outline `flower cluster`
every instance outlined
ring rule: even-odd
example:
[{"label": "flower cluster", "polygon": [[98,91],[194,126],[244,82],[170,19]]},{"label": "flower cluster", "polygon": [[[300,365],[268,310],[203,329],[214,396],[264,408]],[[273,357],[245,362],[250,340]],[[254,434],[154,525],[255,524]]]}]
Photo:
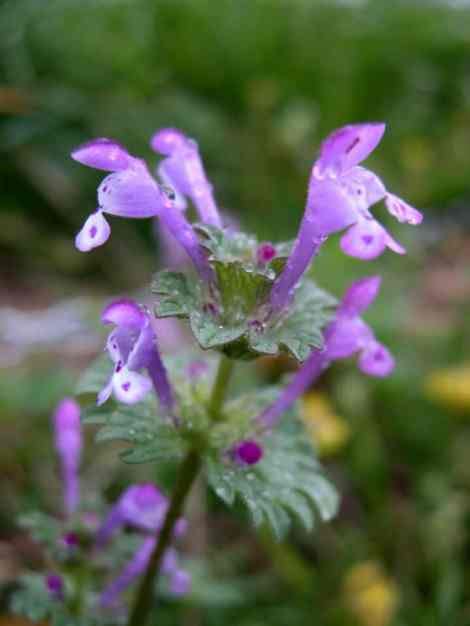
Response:
[{"label": "flower cluster", "polygon": [[[99,606],[103,609],[121,609],[120,596],[143,572],[157,543],[169,504],[165,495],[152,483],[137,484],[128,487],[101,522],[95,513],[88,511],[80,513],[79,476],[80,453],[82,446],[82,439],[80,423],[80,407],[73,399],[65,398],[58,406],[53,417],[55,446],[59,456],[64,488],[64,502],[67,515],[66,524],[67,531],[63,532],[60,541],[69,556],[76,560],[81,557],[88,567],[101,567],[102,555],[109,552],[111,541],[118,541],[124,528],[132,529],[142,537],[140,544],[118,575],[109,581],[99,596]],[[167,577],[170,594],[178,595],[188,593],[190,589],[190,576],[179,564],[178,553],[172,546],[164,553],[163,572]],[[45,576],[45,586],[52,600],[66,604],[68,600],[67,593],[70,585],[66,584],[67,574],[62,575],[57,572],[51,572]],[[182,537],[187,529],[187,521],[181,517],[175,525],[174,539]],[[84,545],[80,537],[80,530],[84,525],[91,533]]]},{"label": "flower cluster", "polygon": [[[266,300],[255,304],[268,313],[262,321],[254,313],[249,324],[252,334],[262,334],[268,323],[276,324],[295,298],[296,290],[312,259],[329,236],[343,230],[340,246],[346,254],[365,260],[375,259],[387,248],[399,254],[406,252],[373,216],[370,208],[383,199],[389,213],[402,223],[419,224],[422,219],[421,213],[388,191],[378,176],[360,165],[378,145],[385,131],[383,123],[365,123],[346,126],[335,131],[324,141],[311,172],[304,215],[294,245],[274,279]],[[85,252],[105,242],[111,230],[102,213],[133,218],[156,217],[161,221],[165,233],[169,233],[188,255],[212,296],[226,287],[217,283],[221,269],[213,266],[206,242],[184,216],[190,199],[208,233],[221,231],[230,242],[230,229],[224,227],[196,143],[177,130],[168,128],[157,132],[151,139],[151,149],[163,156],[156,171],[159,182],[151,174],[143,161],[131,155],[116,142],[108,139],[97,139],[81,146],[71,154],[74,159],[88,166],[113,172],[98,186],[98,211],[90,216],[77,237],[76,246]],[[276,401],[253,420],[253,434],[273,427],[284,413],[333,361],[359,354],[358,367],[367,375],[385,377],[394,369],[394,360],[387,348],[377,341],[372,331],[359,315],[375,300],[381,279],[373,277],[356,281],[345,294],[332,320],[324,330],[324,345],[321,350],[314,346],[298,371]],[[114,371],[108,383],[98,395],[98,404],[104,403],[112,393],[118,401],[131,404],[141,401],[153,387],[162,407],[177,425],[179,421],[176,394],[170,383],[157,347],[155,329],[151,314],[130,300],[112,302],[102,313],[102,322],[116,326],[108,338],[107,348],[114,365]],[[262,446],[252,438],[233,443],[229,458],[241,465],[257,464],[263,456]],[[267,242],[256,245],[250,262],[262,274],[279,255],[279,248]],[[217,318],[223,307],[210,302],[204,310]],[[233,249],[239,245],[234,239]],[[148,377],[139,371],[146,370]]]}]

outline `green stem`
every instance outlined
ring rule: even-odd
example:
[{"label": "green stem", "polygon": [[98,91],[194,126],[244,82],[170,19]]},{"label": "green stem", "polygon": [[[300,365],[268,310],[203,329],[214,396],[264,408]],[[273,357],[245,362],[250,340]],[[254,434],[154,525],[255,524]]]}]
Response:
[{"label": "green stem", "polygon": [[198,473],[201,465],[201,460],[199,454],[191,449],[182,463],[175,488],[166,517],[155,548],[151,556],[144,576],[138,589],[134,605],[128,621],[128,626],[145,626],[153,605],[155,584],[157,580],[164,555],[173,538],[174,527],[183,510],[184,503]]},{"label": "green stem", "polygon": [[[151,556],[145,573],[137,592],[134,605],[130,614],[127,626],[145,626],[153,605],[154,589],[160,570],[164,555],[173,538],[175,525],[182,513],[185,501],[198,474],[202,463],[199,453],[190,449],[180,468],[178,477],[167,514],[154,551]],[[230,377],[233,369],[233,362],[222,355],[208,406],[208,411],[213,420],[219,420]]]},{"label": "green stem", "polygon": [[222,355],[217,373],[212,390],[211,396],[209,401],[208,410],[211,417],[215,422],[222,418],[221,411],[234,365],[234,361]]}]

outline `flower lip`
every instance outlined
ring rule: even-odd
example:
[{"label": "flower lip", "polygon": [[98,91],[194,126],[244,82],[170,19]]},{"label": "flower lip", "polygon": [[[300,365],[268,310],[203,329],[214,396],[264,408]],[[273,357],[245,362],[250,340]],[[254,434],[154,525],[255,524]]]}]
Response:
[{"label": "flower lip", "polygon": [[117,171],[125,169],[130,165],[132,158],[124,147],[116,141],[106,138],[96,138],[85,143],[72,150],[71,157],[78,162],[86,166],[106,171]]}]

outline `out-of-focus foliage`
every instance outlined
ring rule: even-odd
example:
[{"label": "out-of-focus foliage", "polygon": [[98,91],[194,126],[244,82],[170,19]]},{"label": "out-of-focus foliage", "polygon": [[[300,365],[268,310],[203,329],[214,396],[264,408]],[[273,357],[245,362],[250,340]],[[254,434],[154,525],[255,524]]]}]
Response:
[{"label": "out-of-focus foliage", "polygon": [[[306,420],[320,434],[333,425],[335,456],[324,455],[329,473],[343,497],[337,521],[312,536],[295,529],[284,544],[275,544],[268,532],[248,535],[244,523],[228,519],[223,506],[210,496],[206,512],[199,496],[191,505],[194,529],[188,548],[195,558],[195,591],[184,606],[161,604],[158,626],[186,623],[287,626],[404,626],[467,626],[470,620],[470,488],[468,396],[470,277],[470,8],[466,2],[383,0],[316,1],[230,0],[4,0],[0,5],[0,306],[9,305],[0,316],[0,416],[2,496],[0,502],[0,583],[13,579],[12,571],[41,559],[13,523],[14,514],[34,507],[53,511],[59,490],[51,460],[47,413],[62,393],[71,391],[77,370],[92,357],[97,333],[92,323],[106,293],[147,284],[157,265],[150,223],[113,219],[113,236],[106,246],[86,256],[73,250],[72,237],[94,205],[97,173],[75,165],[67,156],[71,148],[92,136],[111,135],[154,163],[147,139],[160,125],[178,126],[198,140],[221,206],[261,237],[284,240],[293,236],[302,211],[309,169],[320,139],[333,128],[352,121],[386,120],[389,131],[373,158],[374,168],[388,184],[426,213],[421,229],[390,228],[409,248],[406,260],[389,254],[369,265],[340,255],[336,237],[329,241],[312,268],[315,280],[337,294],[353,276],[383,273],[384,291],[367,320],[392,349],[399,365],[390,380],[371,382],[345,364],[335,367],[320,384],[331,405],[305,403]],[[21,324],[11,326],[12,311],[44,311],[53,301],[78,294],[96,295],[80,318],[85,332],[72,341],[62,340],[53,316],[45,317],[35,339],[30,317],[14,316]],[[84,471],[112,498],[130,475],[110,470],[115,453],[103,453],[89,443]],[[240,376],[276,377],[284,366],[268,361],[256,373],[250,365]],[[338,419],[346,424],[338,443]]]}]

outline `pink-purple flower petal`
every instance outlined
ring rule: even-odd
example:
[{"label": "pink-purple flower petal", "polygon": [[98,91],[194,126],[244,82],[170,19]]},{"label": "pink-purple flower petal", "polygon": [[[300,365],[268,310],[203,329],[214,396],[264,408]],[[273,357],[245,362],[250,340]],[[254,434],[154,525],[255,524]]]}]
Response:
[{"label": "pink-purple flower petal", "polygon": [[400,198],[390,193],[387,193],[385,199],[385,204],[389,213],[395,217],[399,222],[406,223],[413,225],[417,225],[421,223],[423,219],[423,214]]},{"label": "pink-purple flower petal", "polygon": [[341,250],[346,254],[364,260],[371,260],[376,258],[381,255],[387,245],[386,240],[386,231],[378,222],[373,219],[365,219],[363,218],[354,225],[350,227],[346,233],[341,237],[340,244]]},{"label": "pink-purple flower petal", "polygon": [[76,236],[75,241],[75,245],[78,250],[82,252],[87,252],[95,248],[104,244],[110,236],[111,229],[101,210],[98,210],[89,216],[85,222],[82,228]]},{"label": "pink-purple flower petal", "polygon": [[362,351],[358,361],[358,365],[362,372],[368,375],[378,377],[386,377],[392,372],[395,366],[395,360],[387,348],[377,341],[371,341]]},{"label": "pink-purple flower petal", "polygon": [[144,163],[137,159],[133,159],[133,166],[113,173],[102,181],[98,189],[98,204],[104,212],[121,217],[138,218],[147,218],[160,214],[162,207],[163,195],[158,185],[148,171]]},{"label": "pink-purple flower petal", "polygon": [[119,171],[127,168],[132,158],[124,147],[117,142],[106,138],[97,138],[83,144],[72,151],[71,157],[82,164],[93,168],[108,171]]},{"label": "pink-purple flower petal", "polygon": [[337,176],[344,173],[364,160],[375,148],[381,140],[385,130],[385,123],[365,123],[345,126],[336,130],[328,136],[321,146],[320,155],[314,166],[314,173],[316,177],[321,178],[328,176]]}]

